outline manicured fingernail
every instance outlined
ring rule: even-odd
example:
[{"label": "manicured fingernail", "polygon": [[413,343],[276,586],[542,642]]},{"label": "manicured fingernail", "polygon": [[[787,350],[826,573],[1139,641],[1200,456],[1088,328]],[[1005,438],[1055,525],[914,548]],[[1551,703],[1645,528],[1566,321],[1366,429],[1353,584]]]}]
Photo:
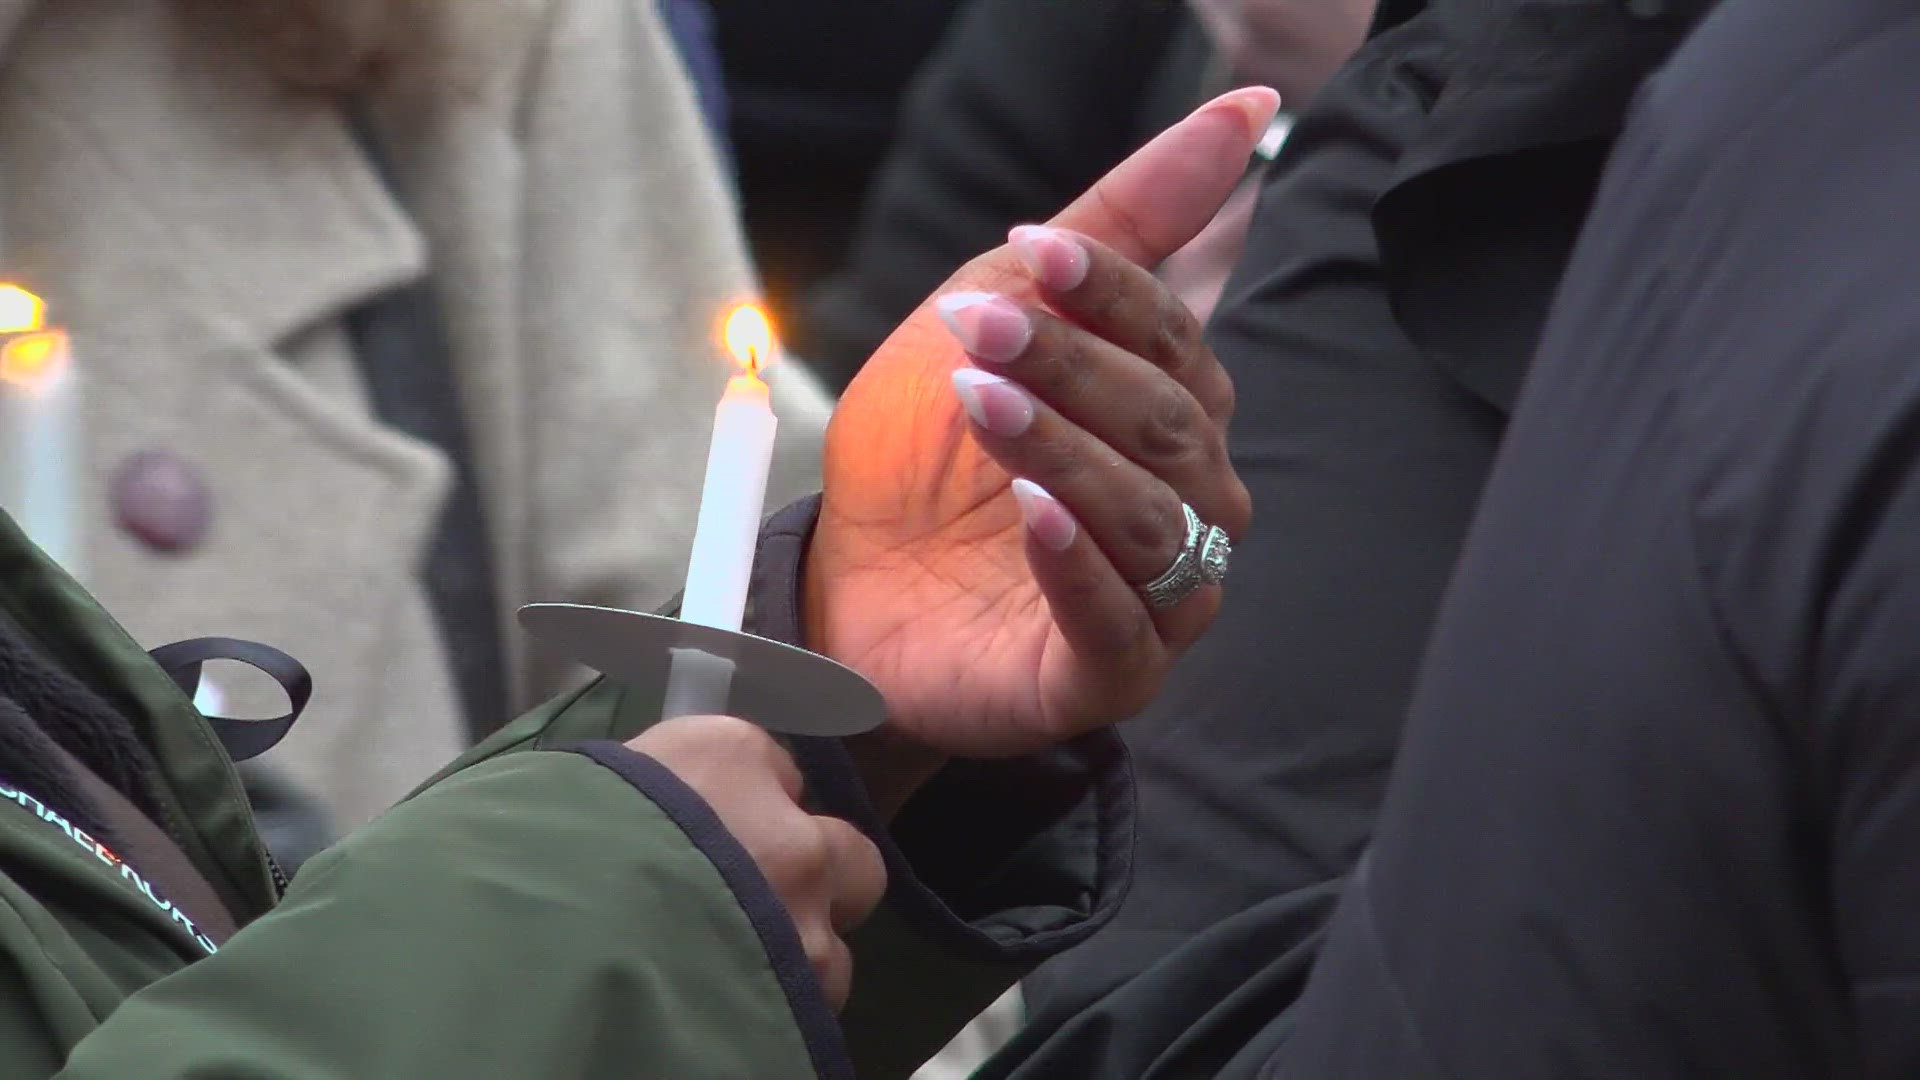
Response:
[{"label": "manicured fingernail", "polygon": [[1044,226],[1022,225],[1010,230],[1009,239],[1016,253],[1038,281],[1047,288],[1062,292],[1077,288],[1086,280],[1090,264],[1088,252],[1080,242],[1059,230]]},{"label": "manicured fingernail", "polygon": [[1012,484],[1012,491],[1019,505],[1025,525],[1043,547],[1061,553],[1071,547],[1078,533],[1078,525],[1070,512],[1042,487],[1026,479],[1015,479]]},{"label": "manicured fingernail", "polygon": [[963,367],[955,370],[952,376],[953,385],[963,407],[975,424],[995,435],[1010,438],[1024,434],[1032,425],[1035,413],[1032,399],[1022,390],[1001,377],[979,369]]},{"label": "manicured fingernail", "polygon": [[962,292],[943,295],[936,300],[936,311],[966,351],[975,356],[1002,363],[1017,359],[1031,342],[1033,331],[1032,322],[1021,308],[1005,297],[982,292]]},{"label": "manicured fingernail", "polygon": [[1278,112],[1282,102],[1280,94],[1268,86],[1242,87],[1225,93],[1194,110],[1196,116],[1217,109],[1235,111],[1247,128],[1249,136],[1255,140],[1260,139]]}]

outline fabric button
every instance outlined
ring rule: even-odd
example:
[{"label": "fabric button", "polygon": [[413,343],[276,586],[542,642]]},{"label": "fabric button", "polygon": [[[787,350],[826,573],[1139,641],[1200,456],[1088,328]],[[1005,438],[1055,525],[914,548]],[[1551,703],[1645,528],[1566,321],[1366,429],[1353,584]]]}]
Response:
[{"label": "fabric button", "polygon": [[199,469],[179,456],[165,451],[146,451],[130,457],[115,471],[110,482],[110,497],[117,525],[154,550],[173,555],[186,553],[199,545],[209,531],[212,515],[212,495]]}]

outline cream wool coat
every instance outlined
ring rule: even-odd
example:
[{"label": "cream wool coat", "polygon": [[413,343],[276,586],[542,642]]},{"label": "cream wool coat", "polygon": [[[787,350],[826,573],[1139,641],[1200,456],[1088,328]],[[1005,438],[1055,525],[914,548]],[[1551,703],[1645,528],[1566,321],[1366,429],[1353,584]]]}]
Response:
[{"label": "cream wool coat", "polygon": [[[450,475],[437,451],[383,426],[370,415],[340,321],[360,299],[432,270],[442,300],[493,536],[504,617],[525,601],[560,600],[650,608],[676,591],[689,547],[712,411],[728,370],[714,342],[719,313],[753,289],[729,198],[673,47],[649,0],[446,0],[458,12],[447,52],[468,80],[434,90],[398,85],[371,102],[416,215],[396,205],[334,108],[280,87],[257,62],[192,31],[167,0],[0,0],[0,266],[44,294],[73,335],[88,395],[87,581],[145,645],[211,634],[263,640],[301,658],[317,679],[314,704],[271,760],[323,795],[343,828],[368,819],[453,754],[463,741],[455,694],[418,573]],[[131,454],[160,449],[192,464],[213,491],[212,531],[185,556],[160,555],[112,526],[107,479]],[[814,488],[828,400],[802,371],[775,378],[782,439],[769,508]],[[574,674],[531,655],[519,632],[504,626],[520,705],[556,689]]]}]

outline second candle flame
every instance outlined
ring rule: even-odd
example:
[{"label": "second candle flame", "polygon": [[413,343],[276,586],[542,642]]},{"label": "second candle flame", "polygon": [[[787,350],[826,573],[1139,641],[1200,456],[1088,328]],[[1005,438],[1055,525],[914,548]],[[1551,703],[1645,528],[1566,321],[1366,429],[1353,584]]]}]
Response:
[{"label": "second candle flame", "polygon": [[774,336],[770,322],[764,310],[756,304],[747,303],[734,308],[726,317],[723,334],[726,347],[747,375],[757,376],[771,360],[774,352]]},{"label": "second candle flame", "polygon": [[56,378],[68,360],[67,336],[61,330],[44,330],[10,339],[0,350],[0,382],[31,391],[42,391]]}]

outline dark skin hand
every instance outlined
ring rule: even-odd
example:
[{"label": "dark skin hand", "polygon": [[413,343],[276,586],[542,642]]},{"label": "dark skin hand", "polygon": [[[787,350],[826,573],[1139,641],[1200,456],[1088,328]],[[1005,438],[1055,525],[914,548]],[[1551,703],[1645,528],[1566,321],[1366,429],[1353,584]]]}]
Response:
[{"label": "dark skin hand", "polygon": [[873,680],[888,701],[889,724],[852,745],[881,810],[894,811],[951,756],[992,757],[1030,752],[1125,719],[1153,699],[1173,663],[1212,621],[1221,597],[1210,587],[1170,610],[1150,610],[1137,590],[1170,567],[1184,540],[1183,501],[1233,536],[1244,530],[1252,511],[1224,450],[1233,389],[1186,306],[1149,271],[1205,228],[1241,176],[1248,156],[1278,104],[1272,91],[1256,88],[1224,96],[1160,136],[1046,226],[1017,228],[1009,244],[965,266],[882,346],[847,392],[828,432],[822,514],[805,566],[807,641]]}]

